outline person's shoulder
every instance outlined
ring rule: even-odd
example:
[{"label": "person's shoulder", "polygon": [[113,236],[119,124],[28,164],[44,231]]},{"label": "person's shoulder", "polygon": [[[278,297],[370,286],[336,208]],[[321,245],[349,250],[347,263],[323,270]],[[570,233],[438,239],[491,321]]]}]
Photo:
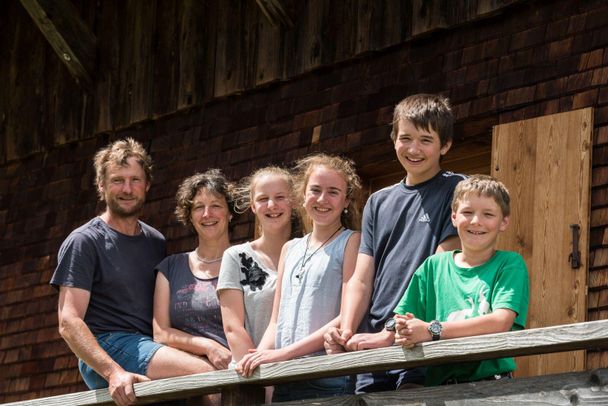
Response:
[{"label": "person's shoulder", "polygon": [[513,264],[520,265],[525,267],[525,262],[522,256],[518,252],[512,251],[501,250],[497,250],[495,255],[500,258],[501,262],[509,264]]},{"label": "person's shoulder", "polygon": [[71,241],[91,241],[104,236],[105,234],[103,225],[103,221],[99,217],[95,217],[84,224],[75,229],[69,234],[64,243]]},{"label": "person's shoulder", "polygon": [[249,241],[244,243],[237,244],[229,247],[224,251],[224,254],[236,255],[239,253],[244,252],[248,252],[251,250]]},{"label": "person's shoulder", "polygon": [[467,176],[466,175],[449,171],[442,170],[437,178],[437,179],[439,183],[451,185],[455,187],[459,182],[467,178]]},{"label": "person's shoulder", "polygon": [[449,261],[452,256],[453,258],[454,252],[455,251],[444,251],[446,252],[442,252],[433,254],[426,258],[424,262],[426,262],[428,267],[437,267],[441,265],[439,264],[444,264]]},{"label": "person's shoulder", "polygon": [[181,263],[188,263],[188,252],[183,252],[181,253],[173,254],[166,257],[158,264],[156,268],[160,270],[171,270],[177,265]]},{"label": "person's shoulder", "polygon": [[139,219],[139,223],[145,235],[152,238],[159,239],[163,241],[165,240],[165,238],[162,233],[153,227],[140,220]]},{"label": "person's shoulder", "polygon": [[403,188],[403,183],[401,180],[400,182],[384,187],[378,190],[370,195],[370,199],[374,199],[383,198],[386,196],[396,192]]}]

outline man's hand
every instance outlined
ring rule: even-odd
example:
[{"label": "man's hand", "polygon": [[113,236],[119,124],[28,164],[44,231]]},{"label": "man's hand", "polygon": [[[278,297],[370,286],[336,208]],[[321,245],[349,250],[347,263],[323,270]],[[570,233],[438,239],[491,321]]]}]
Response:
[{"label": "man's hand", "polygon": [[343,352],[348,349],[345,346],[347,342],[353,335],[352,331],[348,330],[342,330],[338,328],[334,327],[329,327],[324,336],[324,346],[327,354],[334,354]]},{"label": "man's hand", "polygon": [[108,380],[109,387],[108,388],[110,394],[115,403],[120,406],[123,406],[135,404],[137,400],[133,386],[133,383],[149,381],[150,379],[145,376],[125,371],[121,369],[111,374]]},{"label": "man's hand", "polygon": [[226,348],[220,344],[212,340],[214,344],[210,344],[211,348],[207,351],[207,357],[209,360],[217,370],[227,369],[232,359],[231,352]]},{"label": "man's hand", "polygon": [[368,333],[356,334],[351,337],[346,344],[347,350],[352,351],[380,348],[391,346],[394,341],[394,333],[384,330],[377,333]]},{"label": "man's hand", "polygon": [[432,337],[428,329],[429,323],[423,321],[414,317],[410,312],[405,315],[395,315],[396,323],[395,343],[406,348],[412,348],[417,343],[431,341]]}]

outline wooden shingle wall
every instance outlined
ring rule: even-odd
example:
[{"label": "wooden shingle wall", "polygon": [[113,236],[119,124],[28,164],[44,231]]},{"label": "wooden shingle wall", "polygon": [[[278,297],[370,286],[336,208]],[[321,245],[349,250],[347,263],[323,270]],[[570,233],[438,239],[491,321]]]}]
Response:
[{"label": "wooden shingle wall", "polygon": [[[589,293],[589,321],[608,316],[608,4],[601,0],[520,1],[502,10],[501,14],[454,26],[454,15],[430,19],[425,35],[413,36],[411,26],[392,47],[371,53],[345,52],[364,45],[348,45],[329,36],[322,41],[335,41],[335,54],[345,56],[339,63],[311,64],[303,71],[254,88],[216,81],[185,68],[205,62],[204,52],[216,52],[200,44],[206,33],[183,36],[178,21],[193,19],[208,9],[179,10],[166,1],[144,9],[135,2],[126,2],[127,14],[104,5],[85,13],[85,21],[96,22],[98,43],[122,42],[149,47],[150,39],[137,37],[136,31],[124,33],[120,18],[142,14],[129,24],[166,17],[173,25],[155,35],[156,60],[181,62],[145,64],[149,71],[132,68],[150,55],[140,49],[99,46],[99,65],[95,94],[86,95],[78,88],[33,25],[26,24],[29,17],[16,1],[4,2],[0,26],[0,78],[10,78],[0,94],[0,136],[4,142],[0,142],[0,367],[0,402],[51,395],[84,389],[76,368],[76,360],[57,334],[56,315],[57,293],[47,285],[56,263],[57,248],[70,231],[98,213],[91,162],[94,152],[115,138],[132,136],[145,143],[155,160],[155,177],[144,213],[145,220],[165,233],[172,253],[193,247],[192,232],[178,225],[172,214],[177,183],[197,170],[221,166],[230,177],[238,179],[253,169],[269,163],[288,163],[312,151],[342,152],[354,159],[366,180],[399,170],[388,135],[393,105],[407,95],[418,92],[442,92],[451,98],[457,119],[455,146],[444,162],[489,159],[492,125],[584,107],[595,107]],[[587,368],[608,366],[608,352],[589,352]],[[241,218],[233,236],[239,241],[254,233],[248,218]],[[229,16],[246,21],[234,29],[245,30],[251,15],[243,11]],[[255,65],[258,72],[284,72],[283,68]],[[235,56],[251,52],[231,44]],[[214,2],[184,2],[189,8]],[[182,46],[200,53],[177,52]],[[301,10],[297,19],[306,19],[306,10]],[[28,52],[16,52],[5,43]],[[479,0],[476,5],[496,3]],[[353,38],[351,30],[342,38]],[[38,66],[30,61],[47,61]]]}]

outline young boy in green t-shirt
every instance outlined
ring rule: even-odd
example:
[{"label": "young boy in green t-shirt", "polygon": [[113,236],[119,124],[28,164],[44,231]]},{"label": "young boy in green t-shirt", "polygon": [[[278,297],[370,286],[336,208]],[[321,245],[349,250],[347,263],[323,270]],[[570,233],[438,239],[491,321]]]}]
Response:
[{"label": "young boy in green t-shirt", "polygon": [[[475,175],[456,185],[452,205],[452,221],[458,232],[463,249],[432,255],[417,269],[404,295],[395,310],[396,330],[395,343],[409,348],[419,342],[519,330],[525,327],[529,296],[529,286],[527,268],[519,253],[495,250],[498,234],[507,228],[509,221],[509,193],[502,183],[487,175]],[[515,369],[515,362],[511,357],[491,360],[470,362],[427,368],[426,385],[499,379],[510,376]]]}]

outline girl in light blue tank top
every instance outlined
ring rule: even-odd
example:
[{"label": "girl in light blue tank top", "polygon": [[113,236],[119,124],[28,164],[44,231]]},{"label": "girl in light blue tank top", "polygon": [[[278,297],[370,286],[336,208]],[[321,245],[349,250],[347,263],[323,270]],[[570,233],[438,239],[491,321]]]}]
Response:
[{"label": "girl in light blue tank top", "polygon": [[[345,285],[353,274],[360,240],[360,233],[355,231],[360,227],[361,184],[352,162],[343,158],[319,154],[302,159],[297,163],[296,196],[300,198],[304,221],[310,232],[303,237],[294,239],[286,243],[282,250],[276,291],[270,324],[256,352],[246,355],[237,366],[237,371],[248,377],[260,364],[316,355],[325,354],[323,334],[329,327],[338,325],[342,292]],[[273,401],[282,401],[342,395],[352,393],[351,380],[347,377],[338,377],[276,385]]]}]

